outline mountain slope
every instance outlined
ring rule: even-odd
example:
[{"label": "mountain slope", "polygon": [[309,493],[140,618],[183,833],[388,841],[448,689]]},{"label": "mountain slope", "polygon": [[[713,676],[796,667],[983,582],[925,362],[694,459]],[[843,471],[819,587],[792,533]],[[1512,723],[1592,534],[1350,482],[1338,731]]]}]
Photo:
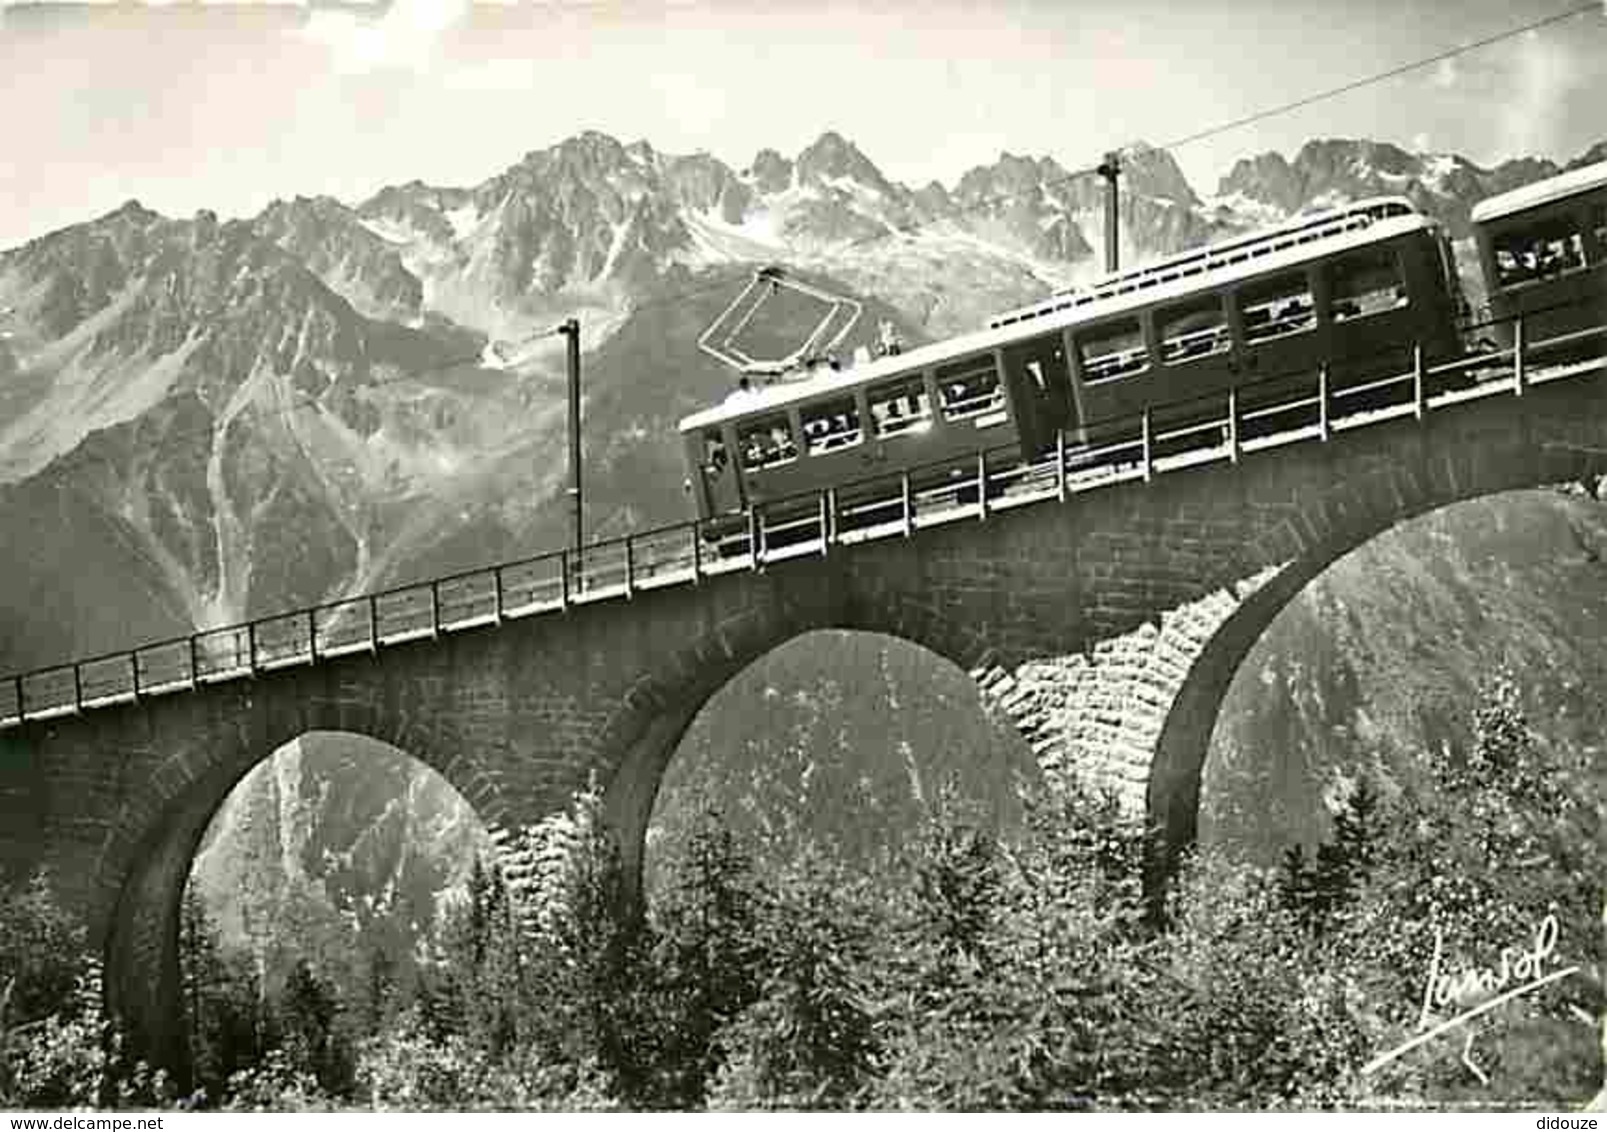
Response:
[{"label": "mountain slope", "polygon": [[[884,318],[911,344],[982,325],[988,315],[1098,274],[1104,185],[1045,156],[1003,154],[947,185],[900,186],[845,136],[830,131],[790,158],[767,148],[739,171],[706,154],[674,155],[589,132],[531,154],[476,186],[393,185],[358,203],[296,197],[245,220],[167,219],[136,204],[0,253],[0,572],[9,584],[0,618],[0,667],[14,670],[550,548],[566,538],[563,356],[550,326],[571,315],[583,321],[588,530],[597,538],[685,517],[675,420],[728,392],[733,376],[696,350],[696,339],[761,264],[780,262],[805,280],[864,300],[867,315],[845,347],[868,343]],[[1360,573],[1336,572],[1307,591],[1241,674],[1209,764],[1215,836],[1261,843],[1233,826],[1271,793],[1277,837],[1308,837],[1333,768],[1378,750],[1408,766],[1413,744],[1456,741],[1460,706],[1488,664],[1468,626],[1517,634],[1519,659],[1562,689],[1592,686],[1590,571],[1523,557],[1537,548],[1567,556],[1572,522],[1593,539],[1587,515],[1522,521],[1499,500],[1476,521],[1378,542]],[[896,655],[885,646],[824,641],[762,661],[696,725],[673,769],[656,827],[672,840],[695,802],[710,798],[796,841],[827,837],[871,854],[921,811],[920,793],[953,771],[979,796],[1007,809],[1010,777],[1029,769],[931,657]],[[1555,170],[1551,161],[1512,161],[1495,168],[1360,140],[1328,140],[1243,161],[1203,200],[1164,151],[1136,145],[1122,155],[1122,261],[1137,263],[1315,206],[1382,192],[1405,193],[1460,231],[1475,200]],[[226,814],[202,868],[220,878],[279,868],[263,889],[307,904],[306,922],[336,940],[353,893],[373,883],[420,893],[444,882],[467,841],[440,836],[416,860],[402,849],[419,830],[379,803],[343,808],[294,800],[382,789],[417,813],[448,813],[440,781],[376,771],[337,748],[333,760],[254,777],[231,807],[287,815],[272,844],[358,846],[389,863],[360,868],[308,849],[295,867],[257,841]],[[1555,744],[1589,743],[1599,723],[1583,692],[1535,705]],[[796,307],[764,328],[773,345],[801,340],[809,312]],[[1484,559],[1515,555],[1508,592],[1491,588]]]}]

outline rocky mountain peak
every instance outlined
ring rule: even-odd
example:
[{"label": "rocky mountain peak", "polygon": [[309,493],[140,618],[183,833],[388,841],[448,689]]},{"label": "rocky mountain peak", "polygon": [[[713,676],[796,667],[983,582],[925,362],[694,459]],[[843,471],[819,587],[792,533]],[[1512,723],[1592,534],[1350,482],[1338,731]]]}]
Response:
[{"label": "rocky mountain peak", "polygon": [[1607,161],[1607,138],[1592,146],[1574,160],[1568,163],[1565,169],[1570,170],[1601,162]]},{"label": "rocky mountain peak", "polygon": [[894,189],[879,170],[856,146],[834,130],[827,130],[813,143],[800,152],[795,165],[798,184],[815,184],[842,179],[849,180],[888,196],[896,195]]},{"label": "rocky mountain peak", "polygon": [[1486,168],[1455,154],[1410,152],[1395,144],[1364,139],[1327,138],[1307,141],[1290,161],[1274,151],[1238,161],[1219,185],[1220,197],[1257,203],[1284,214],[1380,195],[1401,195],[1446,223],[1457,238],[1467,234],[1470,208],[1482,198],[1555,173],[1558,167],[1550,160],[1525,158]]},{"label": "rocky mountain peak", "polygon": [[102,221],[121,222],[129,222],[141,224],[147,224],[161,219],[160,214],[148,208],[136,199],[131,198],[116,209],[102,217]]},{"label": "rocky mountain peak", "polygon": [[747,173],[752,179],[757,190],[767,195],[783,191],[791,185],[793,174],[793,163],[772,148],[764,148],[759,151]]},{"label": "rocky mountain peak", "polygon": [[1198,207],[1201,202],[1169,151],[1155,147],[1141,141],[1123,148],[1121,160],[1124,179],[1120,186],[1126,191],[1169,201],[1184,207]]},{"label": "rocky mountain peak", "polygon": [[536,164],[549,171],[561,171],[574,176],[589,177],[607,174],[633,164],[625,146],[612,136],[597,130],[587,130],[562,141],[536,155]]}]

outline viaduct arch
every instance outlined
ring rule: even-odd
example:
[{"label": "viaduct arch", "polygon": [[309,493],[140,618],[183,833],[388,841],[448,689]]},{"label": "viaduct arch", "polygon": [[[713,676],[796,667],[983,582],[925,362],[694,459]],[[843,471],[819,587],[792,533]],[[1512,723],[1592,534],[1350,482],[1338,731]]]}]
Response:
[{"label": "viaduct arch", "polygon": [[437,769],[489,823],[510,828],[540,820],[594,774],[606,785],[606,808],[635,863],[660,777],[683,732],[709,697],[745,665],[797,635],[817,629],[863,630],[903,638],[958,664],[1023,731],[1046,769],[1110,788],[1155,825],[1167,853],[1192,840],[1204,754],[1233,671],[1282,606],[1329,563],[1392,525],[1449,503],[1509,490],[1597,478],[1607,466],[1607,385],[1568,380],[1468,403],[1418,421],[1408,417],[1210,465],[922,530],[745,572],[420,640],[72,715],[30,720],[0,732],[0,863],[14,870],[49,866],[65,901],[105,949],[109,1003],[153,1057],[177,1064],[178,905],[192,856],[211,814],[246,770],[294,737],[312,731],[348,731],[384,741]]}]

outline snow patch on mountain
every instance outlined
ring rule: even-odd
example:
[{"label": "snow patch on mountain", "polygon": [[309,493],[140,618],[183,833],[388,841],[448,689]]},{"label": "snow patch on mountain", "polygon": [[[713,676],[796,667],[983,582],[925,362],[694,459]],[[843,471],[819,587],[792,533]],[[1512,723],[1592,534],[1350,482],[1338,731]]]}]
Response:
[{"label": "snow patch on mountain", "polygon": [[380,218],[364,217],[358,221],[364,228],[388,243],[401,246],[411,245],[419,241],[421,235],[398,221]]},{"label": "snow patch on mountain", "polygon": [[444,214],[451,228],[455,238],[460,240],[465,238],[474,230],[481,220],[477,206],[471,202],[460,207],[448,210]]}]

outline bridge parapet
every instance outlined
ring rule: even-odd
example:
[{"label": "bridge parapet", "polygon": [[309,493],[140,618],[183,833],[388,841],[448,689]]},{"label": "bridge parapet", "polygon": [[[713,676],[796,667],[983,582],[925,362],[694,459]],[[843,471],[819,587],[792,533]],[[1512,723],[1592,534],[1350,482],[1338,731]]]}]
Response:
[{"label": "bridge parapet", "polygon": [[1250,419],[1240,395],[1205,400],[1189,428],[1158,428],[1150,415],[1108,423],[1035,463],[990,453],[928,489],[915,473],[777,503],[723,536],[725,555],[711,554],[707,524],[693,523],[250,623],[5,681],[0,701],[0,863],[54,866],[72,905],[107,949],[108,996],[151,1050],[180,1050],[176,1032],[178,899],[205,822],[244,772],[307,731],[342,731],[375,737],[436,767],[490,822],[512,830],[539,822],[594,776],[606,785],[605,809],[635,860],[663,769],[695,714],[726,681],[763,653],[811,629],[856,629],[895,635],[931,649],[973,675],[987,700],[1020,727],[1049,771],[1110,787],[1177,847],[1192,838],[1202,762],[1222,695],[1245,652],[1286,601],[1333,559],[1402,519],[1475,495],[1596,476],[1607,470],[1607,357],[1545,367],[1511,350],[1432,371],[1419,366],[1370,387],[1359,405],[1331,395],[1321,371],[1285,384],[1289,395]]}]

